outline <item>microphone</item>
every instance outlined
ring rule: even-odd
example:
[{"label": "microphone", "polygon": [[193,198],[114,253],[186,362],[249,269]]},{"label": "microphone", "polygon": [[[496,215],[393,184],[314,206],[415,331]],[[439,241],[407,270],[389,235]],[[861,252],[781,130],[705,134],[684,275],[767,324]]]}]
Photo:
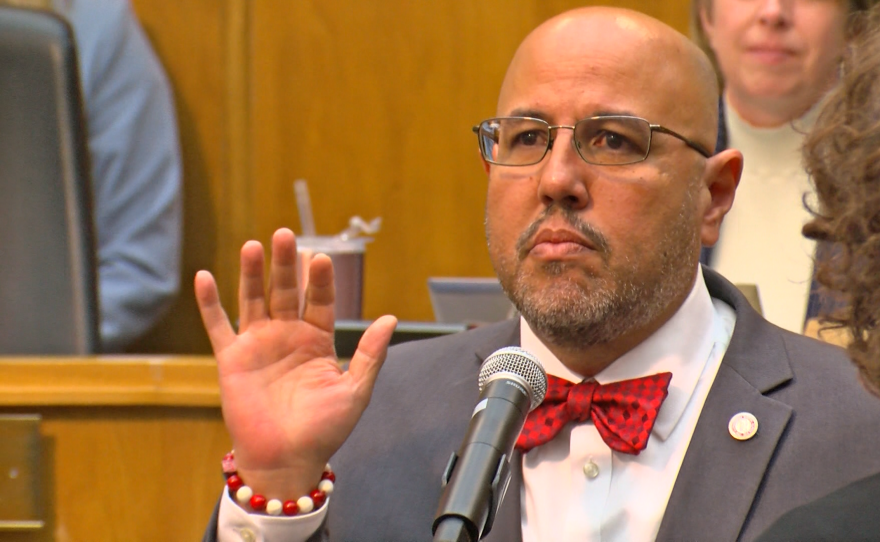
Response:
[{"label": "microphone", "polygon": [[510,477],[509,461],[516,441],[523,427],[527,414],[543,401],[547,388],[547,378],[543,366],[533,355],[517,347],[507,347],[496,351],[484,361],[479,374],[480,399],[475,408],[466,435],[457,453],[453,452],[442,479],[444,490],[433,525],[434,542],[475,542],[489,532],[508,486]]}]

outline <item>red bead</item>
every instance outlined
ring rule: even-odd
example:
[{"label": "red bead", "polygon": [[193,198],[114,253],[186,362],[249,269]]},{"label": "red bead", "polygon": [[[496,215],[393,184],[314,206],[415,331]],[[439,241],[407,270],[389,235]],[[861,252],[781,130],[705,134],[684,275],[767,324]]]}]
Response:
[{"label": "red bead", "polygon": [[316,510],[321,507],[324,503],[326,499],[326,495],[321,490],[315,489],[310,492],[309,496],[313,501],[314,505],[314,509]]},{"label": "red bead", "polygon": [[297,514],[299,510],[298,506],[295,501],[291,500],[283,502],[282,510],[285,516],[293,516]]},{"label": "red bead", "polygon": [[232,474],[227,480],[227,484],[231,491],[235,492],[245,484],[240,477],[236,474]]},{"label": "red bead", "polygon": [[326,479],[331,481],[335,483],[336,479],[335,475],[333,472],[329,471],[324,471],[322,474],[321,478],[322,480]]},{"label": "red bead", "polygon": [[253,510],[258,511],[262,511],[266,509],[267,499],[263,496],[258,494],[254,494],[250,500],[250,506]]}]

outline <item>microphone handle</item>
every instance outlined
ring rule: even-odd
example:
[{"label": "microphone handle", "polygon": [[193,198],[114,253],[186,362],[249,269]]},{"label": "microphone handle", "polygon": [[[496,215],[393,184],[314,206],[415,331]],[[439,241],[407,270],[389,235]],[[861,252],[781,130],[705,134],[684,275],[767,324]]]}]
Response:
[{"label": "microphone handle", "polygon": [[433,542],[477,542],[472,539],[468,530],[465,525],[465,521],[458,517],[445,517],[437,527],[434,535]]},{"label": "microphone handle", "polygon": [[474,542],[489,532],[508,485],[510,476],[509,461],[515,442],[521,431],[530,407],[530,398],[518,382],[503,377],[490,382],[485,386],[458,454],[453,454],[444,476],[445,487],[434,523],[435,535],[447,520],[454,518],[462,522],[469,538],[465,539]]}]

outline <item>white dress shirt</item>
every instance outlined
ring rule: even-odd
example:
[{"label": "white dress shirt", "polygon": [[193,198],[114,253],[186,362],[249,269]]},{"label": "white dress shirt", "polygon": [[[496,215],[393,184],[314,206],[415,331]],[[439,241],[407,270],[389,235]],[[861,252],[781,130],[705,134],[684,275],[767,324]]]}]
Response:
[{"label": "white dress shirt", "polygon": [[[725,302],[711,299],[700,271],[692,291],[676,314],[650,337],[594,377],[601,384],[645,376],[663,372],[673,372],[668,395],[659,412],[646,449],[636,456],[613,451],[606,445],[592,423],[568,424],[554,439],[524,455],[522,500],[523,542],[554,541],[646,541],[655,539],[680,467],[701,411],[731,337],[736,313]],[[521,327],[521,347],[537,356],[549,374],[574,382],[584,379],[568,369],[540,342],[524,320]]]},{"label": "white dress shirt", "polygon": [[[699,268],[694,287],[680,309],[657,332],[596,376],[600,384],[668,371],[673,373],[668,396],[660,410],[647,447],[637,456],[613,452],[604,443],[592,423],[578,425],[568,424],[552,441],[525,454],[523,461],[522,517],[524,542],[549,541],[616,541],[653,540],[656,536],[676,477],[706,397],[725,353],[735,324],[735,311],[725,303],[710,297]],[[304,541],[319,527],[329,506],[305,516],[289,518],[250,514],[233,502],[224,490],[219,512],[218,541],[223,542]],[[540,341],[523,319],[521,327],[521,346],[537,356],[550,374],[576,382],[583,380],[560,363]],[[590,478],[584,473],[592,461],[597,476]]]}]

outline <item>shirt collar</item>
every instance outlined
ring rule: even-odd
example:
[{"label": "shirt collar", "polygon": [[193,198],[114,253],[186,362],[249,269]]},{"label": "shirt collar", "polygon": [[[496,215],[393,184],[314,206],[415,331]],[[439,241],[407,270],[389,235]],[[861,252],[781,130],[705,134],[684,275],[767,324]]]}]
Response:
[{"label": "shirt collar", "polygon": [[[707,363],[715,342],[714,334],[716,313],[701,271],[698,265],[693,288],[677,312],[650,337],[620,357],[594,377],[601,384],[646,376],[662,372],[673,372],[668,395],[659,412],[652,433],[664,441],[676,426],[693,394],[698,381]],[[521,319],[521,343],[523,348],[537,357],[542,363],[547,373],[574,382],[580,382],[584,377],[570,370],[558,360],[534,333],[526,321]]]}]

